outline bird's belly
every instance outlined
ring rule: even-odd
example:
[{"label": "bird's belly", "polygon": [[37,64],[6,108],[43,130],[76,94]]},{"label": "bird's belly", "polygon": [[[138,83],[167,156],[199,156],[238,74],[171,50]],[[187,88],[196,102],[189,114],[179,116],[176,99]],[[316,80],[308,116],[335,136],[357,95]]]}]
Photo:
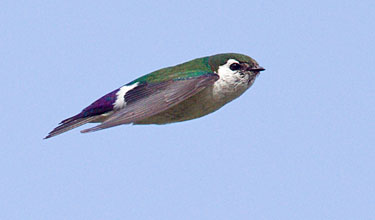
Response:
[{"label": "bird's belly", "polygon": [[189,120],[201,117],[217,110],[222,107],[225,103],[216,101],[213,96],[212,87],[210,87],[205,89],[197,94],[182,102],[170,108],[165,111],[158,114],[145,119],[134,123],[135,124],[164,124]]},{"label": "bird's belly", "polygon": [[182,102],[158,114],[145,119],[140,121],[135,122],[134,124],[164,124],[184,121],[193,119],[201,117],[211,113],[217,110],[229,102],[241,95],[248,87],[234,87],[230,86],[227,88],[223,88],[215,85],[207,88],[197,94]]}]

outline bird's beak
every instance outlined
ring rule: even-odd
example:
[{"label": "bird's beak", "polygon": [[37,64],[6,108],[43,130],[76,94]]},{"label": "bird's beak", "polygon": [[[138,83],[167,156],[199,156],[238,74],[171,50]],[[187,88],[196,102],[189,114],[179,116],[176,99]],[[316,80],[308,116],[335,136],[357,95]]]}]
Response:
[{"label": "bird's beak", "polygon": [[250,71],[253,71],[258,72],[266,70],[265,69],[265,68],[258,66],[260,67],[252,68],[251,67],[246,70]]}]

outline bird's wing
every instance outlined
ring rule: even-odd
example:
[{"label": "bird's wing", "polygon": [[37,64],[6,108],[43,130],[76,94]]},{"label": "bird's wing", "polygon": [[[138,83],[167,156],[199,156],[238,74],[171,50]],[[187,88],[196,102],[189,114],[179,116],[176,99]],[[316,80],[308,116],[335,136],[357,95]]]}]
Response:
[{"label": "bird's wing", "polygon": [[112,115],[100,125],[81,131],[82,133],[91,132],[119,125],[131,123],[144,119],[162,112],[196,94],[219,79],[219,75],[212,73],[206,73],[196,77],[184,78],[155,83],[144,83],[140,84],[132,90],[128,91],[125,95],[126,106]]}]

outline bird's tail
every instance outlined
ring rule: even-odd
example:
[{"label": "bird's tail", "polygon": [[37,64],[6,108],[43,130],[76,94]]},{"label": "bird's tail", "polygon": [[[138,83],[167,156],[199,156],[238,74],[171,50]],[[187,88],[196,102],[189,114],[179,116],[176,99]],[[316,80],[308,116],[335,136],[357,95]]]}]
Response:
[{"label": "bird's tail", "polygon": [[64,120],[63,120],[58,127],[54,128],[44,139],[47,139],[60,134],[68,131],[75,128],[85,124],[96,120],[99,116],[95,116],[82,118],[78,118],[75,116],[72,117]]}]

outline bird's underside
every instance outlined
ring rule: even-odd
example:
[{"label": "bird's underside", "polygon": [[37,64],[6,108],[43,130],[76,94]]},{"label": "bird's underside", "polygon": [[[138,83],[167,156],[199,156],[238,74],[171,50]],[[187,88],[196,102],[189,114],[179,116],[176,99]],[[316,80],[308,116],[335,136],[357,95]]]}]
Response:
[{"label": "bird's underside", "polygon": [[133,122],[133,124],[165,124],[185,121],[198,118],[204,116],[217,110],[225,104],[225,103],[215,100],[212,96],[213,91],[213,87],[210,86],[180,103],[160,113],[138,121]]}]

